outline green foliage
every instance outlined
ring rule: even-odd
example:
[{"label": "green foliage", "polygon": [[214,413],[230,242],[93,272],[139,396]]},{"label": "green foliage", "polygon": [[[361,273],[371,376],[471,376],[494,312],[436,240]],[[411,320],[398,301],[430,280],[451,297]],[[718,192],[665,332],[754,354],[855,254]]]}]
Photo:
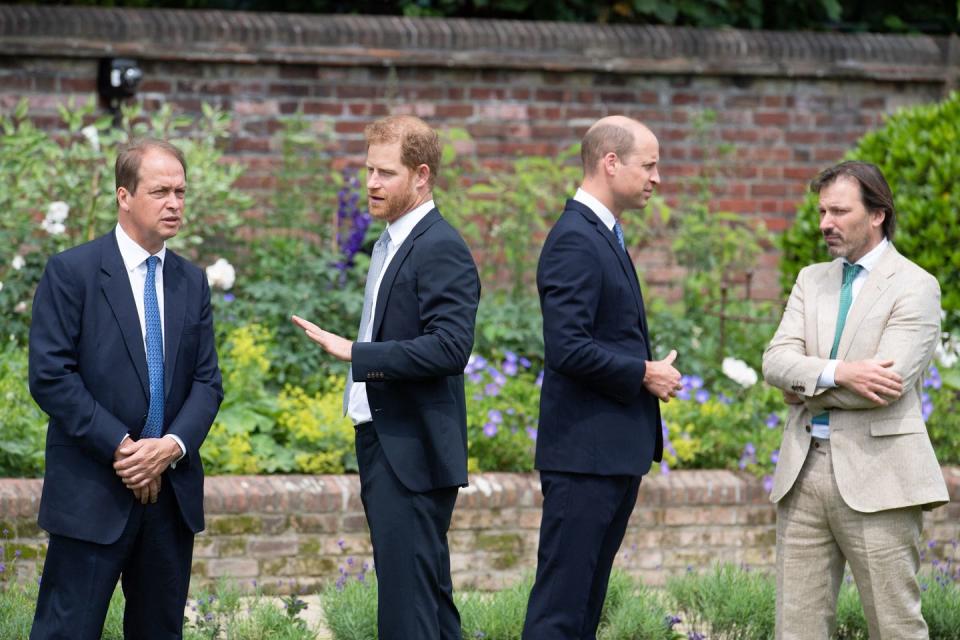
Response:
[{"label": "green foliage", "polygon": [[765,573],[746,569],[732,565],[726,564],[716,566],[702,574],[691,571],[668,579],[666,588],[671,597],[676,601],[693,629],[709,633],[709,637],[727,638],[741,640],[765,640],[773,636],[775,603],[775,584],[773,578]]},{"label": "green foliage", "polygon": [[866,620],[857,589],[853,582],[852,577],[848,575],[842,583],[837,602],[837,640],[868,640],[869,635]]},{"label": "green foliage", "polygon": [[490,361],[478,355],[472,356],[466,369],[466,387],[469,467],[471,471],[532,471],[540,397],[539,377],[534,371],[532,361],[508,351],[500,358]]},{"label": "green foliage", "polygon": [[0,477],[20,476],[39,477],[43,474],[46,425],[45,414],[39,409],[30,396],[27,379],[27,351],[12,341],[4,341],[0,347],[0,406],[4,407],[0,424]]},{"label": "green foliage", "polygon": [[533,584],[533,575],[526,575],[523,579],[512,586],[492,594],[482,593],[454,593],[461,619],[461,625],[464,638],[484,638],[484,640],[520,640],[530,592]]},{"label": "green foliage", "polygon": [[189,190],[185,229],[168,244],[195,258],[204,251],[202,235],[229,242],[251,200],[233,187],[243,168],[223,162],[218,145],[227,134],[228,116],[205,105],[200,119],[175,115],[167,106],[146,119],[138,105],[124,109],[121,128],[111,128],[111,116],[95,117],[95,103],[92,99],[83,105],[60,106],[60,115],[69,132],[64,137],[39,129],[27,117],[27,101],[21,101],[12,114],[0,114],[0,171],[6,178],[0,182],[0,210],[11,212],[0,219],[0,283],[0,336],[13,335],[18,342],[25,342],[30,320],[29,303],[48,256],[108,231],[117,223],[113,168],[118,147],[130,139],[145,136],[164,137],[179,145],[187,160]]},{"label": "green foliage", "polygon": [[[956,285],[960,280],[960,252],[945,249],[960,246],[960,109],[960,93],[954,92],[942,102],[905,108],[890,116],[884,126],[866,134],[845,158],[875,163],[884,174],[894,194],[897,217],[897,229],[894,242],[901,253],[937,277],[942,289],[942,306],[948,313],[943,329],[960,333],[960,289]],[[810,194],[799,209],[795,223],[782,237],[781,283],[787,291],[793,284],[800,269],[810,263],[829,260],[818,226],[819,218],[816,194]]]},{"label": "green foliage", "polygon": [[268,355],[273,340],[271,333],[259,325],[248,325],[229,330],[220,351],[224,382],[225,400],[200,453],[209,473],[342,473],[347,470],[356,470],[352,423],[342,415],[343,378],[329,383],[334,390],[310,395],[300,387],[288,384],[277,394],[266,387],[271,365]]},{"label": "green foliage", "polygon": [[323,591],[321,599],[326,625],[335,640],[375,640],[377,636],[377,585],[375,576],[369,574],[364,580],[350,579],[341,581]]},{"label": "green foliage", "polygon": [[[734,27],[747,29],[812,30],[832,29],[849,31],[950,33],[960,29],[960,10],[941,0],[919,0],[913,3],[904,3],[893,0],[876,0],[868,3],[849,0],[782,0],[778,2],[755,0],[569,0],[563,2],[545,2],[534,0],[400,0],[387,4],[379,0],[357,0],[348,4],[337,0],[164,0],[160,2],[143,0],[110,0],[110,6],[149,8],[231,9],[249,11],[279,11],[305,13],[387,14],[420,17],[484,18],[639,24],[660,24],[715,28]],[[95,0],[59,0],[57,4],[87,5],[104,3]],[[17,0],[22,3],[37,3],[37,0]]]}]

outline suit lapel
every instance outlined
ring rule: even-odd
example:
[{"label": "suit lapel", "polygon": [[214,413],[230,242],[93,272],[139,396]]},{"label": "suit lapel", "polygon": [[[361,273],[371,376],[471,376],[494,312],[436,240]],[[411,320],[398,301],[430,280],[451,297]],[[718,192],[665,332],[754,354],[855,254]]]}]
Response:
[{"label": "suit lapel", "polygon": [[145,396],[149,398],[149,390],[145,350],[139,318],[129,278],[118,247],[115,235],[111,233],[102,238],[101,267],[101,288],[116,319],[129,355],[137,373]]},{"label": "suit lapel", "polygon": [[170,393],[175,365],[184,323],[185,305],[183,299],[185,295],[185,283],[179,258],[168,249],[163,270],[164,312],[164,381],[165,397]]},{"label": "suit lapel", "polygon": [[895,263],[898,255],[892,244],[882,255],[874,269],[870,271],[864,284],[850,308],[838,348],[837,357],[843,359],[849,350],[856,335],[859,326],[875,303],[879,300],[890,285],[891,278],[895,273]]},{"label": "suit lapel", "polygon": [[385,271],[378,291],[376,305],[374,311],[374,322],[371,334],[371,339],[376,340],[382,324],[386,305],[394,282],[404,261],[412,249],[417,237],[433,224],[441,219],[439,212],[435,207],[415,226],[391,259]]},{"label": "suit lapel", "polygon": [[829,358],[836,328],[840,290],[842,283],[842,260],[838,259],[830,263],[818,285],[818,290],[816,295],[817,341],[817,356],[825,359]]}]

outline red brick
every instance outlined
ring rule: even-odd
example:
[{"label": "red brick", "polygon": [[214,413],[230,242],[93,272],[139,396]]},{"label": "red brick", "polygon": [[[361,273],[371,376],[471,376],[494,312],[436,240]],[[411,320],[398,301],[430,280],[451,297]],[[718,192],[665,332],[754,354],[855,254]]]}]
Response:
[{"label": "red brick", "polygon": [[302,104],[303,113],[310,115],[332,115],[334,116],[343,114],[344,104],[338,101],[334,102],[330,102],[310,100],[305,100]]},{"label": "red brick", "polygon": [[755,111],[753,118],[755,124],[761,126],[785,126],[789,123],[790,117],[789,113],[785,111]]},{"label": "red brick", "polygon": [[435,113],[436,117],[443,118],[468,118],[474,115],[474,107],[469,104],[441,104],[436,106]]}]

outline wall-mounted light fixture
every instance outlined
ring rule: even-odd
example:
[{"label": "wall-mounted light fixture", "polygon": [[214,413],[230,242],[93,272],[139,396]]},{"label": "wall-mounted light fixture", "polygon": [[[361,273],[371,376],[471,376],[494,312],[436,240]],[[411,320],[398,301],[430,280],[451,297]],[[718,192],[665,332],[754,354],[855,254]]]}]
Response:
[{"label": "wall-mounted light fixture", "polygon": [[127,58],[105,58],[100,60],[98,72],[98,91],[103,104],[114,116],[115,125],[120,123],[120,101],[134,96],[143,77],[143,72],[135,60]]}]

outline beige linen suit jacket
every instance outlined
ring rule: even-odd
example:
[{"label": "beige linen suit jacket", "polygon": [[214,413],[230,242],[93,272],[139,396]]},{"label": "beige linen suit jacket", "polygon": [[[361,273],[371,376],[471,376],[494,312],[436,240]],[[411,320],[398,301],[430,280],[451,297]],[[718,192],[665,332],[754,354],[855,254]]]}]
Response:
[{"label": "beige linen suit jacket", "polygon": [[802,397],[803,404],[792,405],[785,425],[771,496],[773,503],[784,497],[795,483],[811,444],[811,418],[824,411],[830,411],[830,438],[835,477],[841,496],[849,507],[863,513],[920,505],[929,509],[949,502],[948,492],[921,414],[922,378],[932,359],[940,332],[940,288],[934,277],[896,251],[892,243],[869,274],[849,311],[837,354],[839,360],[889,359],[904,381],[904,392],[898,400],[882,407],[844,388],[817,389],[817,381],[828,362],[837,321],[843,259],[811,265],[801,270],[791,293],[781,323],[763,358],[763,375],[769,384]]}]

